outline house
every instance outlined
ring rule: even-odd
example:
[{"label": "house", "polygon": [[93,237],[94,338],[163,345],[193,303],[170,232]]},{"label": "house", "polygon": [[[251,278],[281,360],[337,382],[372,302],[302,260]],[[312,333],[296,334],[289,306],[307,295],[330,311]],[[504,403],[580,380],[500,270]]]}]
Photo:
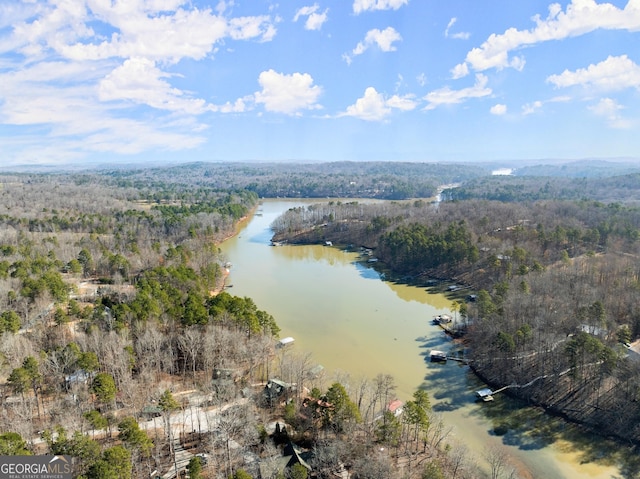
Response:
[{"label": "house", "polygon": [[387,409],[390,412],[396,417],[399,417],[403,412],[403,407],[404,403],[398,399],[394,399],[388,404]]},{"label": "house", "polygon": [[162,410],[159,406],[153,405],[148,405],[144,407],[143,408],[141,412],[142,417],[146,419],[147,420],[151,420],[154,418],[159,417],[161,416],[163,411]]},{"label": "house", "polygon": [[292,392],[296,390],[296,385],[294,384],[287,383],[278,379],[270,379],[265,386],[263,393],[265,401],[268,405],[273,405],[277,401],[286,399],[288,395]]},{"label": "house", "polygon": [[259,468],[260,470],[260,477],[263,479],[269,479],[279,477],[285,477],[285,473],[296,464],[299,464],[309,471],[311,471],[311,467],[308,462],[311,456],[311,452],[304,452],[297,446],[290,440],[284,446],[282,457],[274,457],[261,461]]},{"label": "house", "polygon": [[65,375],[64,382],[65,389],[68,390],[74,386],[83,385],[87,385],[92,376],[89,372],[82,370],[77,370],[71,374]]},{"label": "house", "polygon": [[608,336],[607,335],[607,331],[604,329],[597,326],[586,324],[581,324],[580,327],[580,331],[583,332],[587,333],[593,336],[604,337]]}]

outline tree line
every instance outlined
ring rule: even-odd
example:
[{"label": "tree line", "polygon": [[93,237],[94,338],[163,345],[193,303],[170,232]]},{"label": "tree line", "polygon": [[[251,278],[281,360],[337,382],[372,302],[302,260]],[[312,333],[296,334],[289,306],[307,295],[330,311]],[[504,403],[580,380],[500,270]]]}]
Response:
[{"label": "tree line", "polygon": [[[203,187],[195,190],[183,183],[149,182],[140,187],[115,183],[110,175],[83,174],[79,175],[16,175],[0,177],[0,365],[4,378],[2,401],[4,413],[0,421],[0,454],[67,454],[74,457],[74,475],[93,479],[147,477],[155,470],[168,470],[181,444],[208,456],[207,465],[194,457],[187,468],[191,477],[258,477],[257,462],[247,462],[249,457],[267,461],[282,455],[280,440],[266,432],[265,425],[274,417],[287,417],[288,437],[313,452],[312,469],[315,477],[331,477],[344,466],[356,477],[392,477],[399,464],[409,477],[442,477],[453,469],[455,477],[475,477],[473,462],[445,454],[447,431],[430,408],[427,392],[420,391],[405,406],[409,413],[399,418],[384,408],[395,397],[393,378],[381,376],[375,379],[327,378],[315,372],[311,359],[277,347],[277,320],[248,298],[235,297],[222,289],[226,260],[215,245],[233,232],[237,221],[257,204],[256,193]],[[288,396],[266,404],[262,390],[254,385],[273,376],[297,387]],[[190,424],[192,432],[178,436],[173,425],[179,415],[221,408],[211,423]],[[285,473],[304,478],[309,471],[296,468]],[[389,445],[389,455],[376,452]]]},{"label": "tree line", "polygon": [[[640,364],[627,346],[640,337],[640,316],[637,308],[640,208],[631,204],[557,200],[512,203],[483,200],[467,200],[438,203],[413,201],[378,204],[333,204],[289,211],[273,225],[275,239],[296,242],[325,242],[368,247],[379,261],[375,267],[405,280],[427,284],[434,279],[445,279],[458,285],[459,291],[448,293],[461,317],[460,325],[466,332],[464,338],[472,366],[492,387],[513,386],[509,392],[608,434],[636,442],[640,441],[640,430],[635,426],[638,409]],[[469,292],[475,293],[473,302],[464,301]]]}]

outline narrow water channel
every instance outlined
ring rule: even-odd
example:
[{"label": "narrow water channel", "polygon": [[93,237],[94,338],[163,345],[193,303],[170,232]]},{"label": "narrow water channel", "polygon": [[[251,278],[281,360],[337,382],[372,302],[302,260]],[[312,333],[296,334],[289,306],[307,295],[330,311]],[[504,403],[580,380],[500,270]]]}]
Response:
[{"label": "narrow water channel", "polygon": [[311,354],[314,361],[324,366],[328,376],[347,373],[353,378],[372,378],[380,373],[394,376],[398,398],[408,400],[417,388],[424,388],[430,395],[434,409],[440,413],[450,434],[446,442],[464,445],[481,466],[486,469],[486,453],[491,447],[509,455],[509,463],[524,478],[565,479],[591,478],[598,479],[627,477],[612,463],[616,457],[603,441],[577,433],[574,427],[499,395],[493,403],[474,402],[474,391],[483,386],[466,366],[450,361],[444,364],[429,362],[428,353],[432,348],[447,351],[456,347],[440,328],[431,324],[432,316],[449,312],[451,302],[441,294],[431,294],[423,288],[386,281],[355,253],[324,246],[270,246],[271,233],[269,226],[280,214],[291,207],[310,203],[302,200],[266,200],[238,234],[221,245],[221,249],[233,266],[226,283],[232,286],[228,293],[252,298],[259,308],[272,314],[282,329],[281,336],[295,337],[294,348]]}]

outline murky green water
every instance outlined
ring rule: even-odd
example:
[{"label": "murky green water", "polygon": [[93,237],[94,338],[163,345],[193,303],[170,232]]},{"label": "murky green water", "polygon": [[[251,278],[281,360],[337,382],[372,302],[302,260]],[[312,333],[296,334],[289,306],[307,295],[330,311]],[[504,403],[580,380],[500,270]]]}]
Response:
[{"label": "murky green water", "polygon": [[[434,315],[448,313],[451,302],[442,295],[429,293],[424,289],[382,280],[377,272],[358,260],[358,254],[323,246],[269,246],[272,234],[268,227],[278,215],[290,207],[306,203],[299,200],[267,200],[237,236],[222,244],[221,248],[232,265],[228,283],[234,286],[228,291],[234,295],[251,297],[259,308],[272,314],[282,329],[281,337],[295,337],[295,348],[310,352],[314,361],[324,366],[327,373],[346,372],[353,378],[365,377],[372,378],[380,373],[393,375],[400,399],[407,400],[416,388],[423,387],[429,392],[434,408],[442,414],[445,424],[452,431],[447,441],[465,444],[481,464],[488,447],[497,447],[509,454],[511,465],[518,469],[521,477],[555,479],[633,477],[606,463],[603,458],[618,459],[615,452],[607,449],[600,439],[574,435],[574,428],[544,415],[532,408],[523,407],[503,396],[497,397],[493,404],[474,403],[474,391],[483,385],[464,366],[450,361],[445,364],[429,363],[427,356],[431,349],[449,350],[455,346],[439,328],[429,324]],[[497,425],[506,433],[499,436],[491,433]]]}]

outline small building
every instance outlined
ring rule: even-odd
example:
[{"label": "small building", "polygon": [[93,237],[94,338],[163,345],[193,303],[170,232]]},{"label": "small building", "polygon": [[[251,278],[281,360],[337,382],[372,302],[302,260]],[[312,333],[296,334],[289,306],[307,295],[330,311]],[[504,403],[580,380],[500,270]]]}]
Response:
[{"label": "small building", "polygon": [[147,420],[151,420],[154,418],[159,417],[161,416],[163,411],[162,410],[159,406],[155,405],[148,405],[144,407],[143,408],[141,412],[142,417]]},{"label": "small building", "polygon": [[492,390],[488,388],[484,388],[475,392],[477,393],[475,393],[477,399],[482,401],[485,402],[493,401],[494,399]]},{"label": "small building", "polygon": [[88,384],[92,376],[89,372],[82,370],[77,370],[71,374],[65,375],[64,382],[65,389],[68,390],[75,386],[84,385]]},{"label": "small building", "polygon": [[403,412],[403,407],[404,403],[398,399],[394,399],[388,404],[387,409],[390,412],[396,417],[399,417]]},{"label": "small building", "polygon": [[278,401],[287,399],[288,395],[292,392],[296,390],[296,385],[294,384],[287,383],[278,379],[269,379],[264,389],[263,393],[265,402],[269,405],[274,405]]},{"label": "small building", "polygon": [[293,337],[285,337],[279,341],[277,346],[281,348],[291,344],[295,341]]},{"label": "small building", "polygon": [[429,354],[431,362],[446,362],[447,358],[447,356],[445,352],[437,350],[431,350]]},{"label": "small building", "polygon": [[285,445],[282,456],[278,457],[269,458],[261,462],[259,467],[260,471],[260,477],[264,478],[281,477],[285,477],[285,474],[296,464],[303,466],[307,471],[311,472],[311,467],[308,462],[311,457],[311,453],[302,451],[299,447],[289,440]]},{"label": "small building", "polygon": [[597,336],[603,338],[607,336],[607,331],[604,329],[594,325],[585,324],[581,324],[579,328],[581,332],[584,332],[593,336]]}]

